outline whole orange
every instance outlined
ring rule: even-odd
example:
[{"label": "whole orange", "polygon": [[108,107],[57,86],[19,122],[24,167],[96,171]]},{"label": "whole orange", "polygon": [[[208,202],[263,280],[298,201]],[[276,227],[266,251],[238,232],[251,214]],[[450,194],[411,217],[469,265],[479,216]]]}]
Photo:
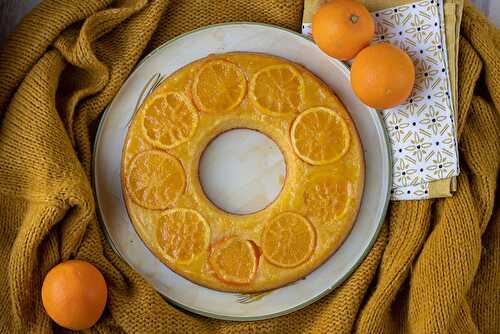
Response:
[{"label": "whole orange", "polygon": [[324,52],[333,57],[343,60],[348,60],[353,58],[360,50],[368,45],[373,38],[375,29],[375,24],[373,19],[369,12],[364,5],[352,0],[333,0],[320,7],[313,17],[312,24],[312,35],[315,42]]},{"label": "whole orange", "polygon": [[367,105],[377,109],[385,109],[393,107],[402,103],[409,97],[412,91],[415,79],[415,68],[411,59],[408,54],[399,48],[387,43],[383,43],[370,46],[362,50],[355,58],[352,64],[351,71],[351,85],[357,97]]},{"label": "whole orange", "polygon": [[42,299],[43,305],[48,315],[58,324],[63,327],[75,330],[81,330],[89,328],[97,322],[104,310],[107,298],[107,287],[103,276],[97,268],[88,262],[77,260],[70,260],[59,264],[52,268],[45,277],[42,287]]}]

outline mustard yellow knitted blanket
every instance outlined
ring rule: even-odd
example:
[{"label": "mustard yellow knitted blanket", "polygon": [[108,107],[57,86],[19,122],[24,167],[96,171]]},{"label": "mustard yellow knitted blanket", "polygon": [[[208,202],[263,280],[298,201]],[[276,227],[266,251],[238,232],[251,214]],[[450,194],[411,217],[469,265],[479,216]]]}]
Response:
[{"label": "mustard yellow knitted blanket", "polygon": [[353,331],[361,333],[453,333],[500,333],[500,210],[495,197],[500,158],[500,32],[472,7],[466,3],[461,31],[459,62],[459,97],[458,130],[462,172],[458,178],[458,192],[449,199],[392,203],[386,222],[373,249],[361,265],[344,284],[325,298],[302,310],[286,316],[266,321],[239,323],[213,320],[189,314],[170,305],[117,256],[107,243],[96,217],[96,208],[90,181],[90,165],[94,132],[100,115],[141,57],[168,39],[199,26],[228,21],[260,21],[300,30],[303,3],[298,0],[159,0],[143,1],[79,0],[46,0],[25,18],[5,46],[0,59],[0,333],[42,333],[61,332],[44,313],[40,298],[41,281],[48,270],[58,262],[72,258],[86,259],[99,267],[108,282],[110,294],[105,314],[91,332],[100,333],[347,333]]}]

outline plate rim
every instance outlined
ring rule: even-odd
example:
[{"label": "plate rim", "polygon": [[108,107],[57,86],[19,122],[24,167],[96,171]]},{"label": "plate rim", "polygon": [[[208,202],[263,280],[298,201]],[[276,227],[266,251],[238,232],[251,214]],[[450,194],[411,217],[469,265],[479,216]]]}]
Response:
[{"label": "plate rim", "polygon": [[[150,52],[139,61],[131,71],[113,98],[103,111],[100,117],[92,148],[91,171],[91,184],[95,199],[97,220],[103,229],[105,237],[107,241],[115,253],[129,266],[135,271],[122,254],[116,247],[104,222],[103,215],[99,201],[99,196],[96,191],[96,153],[98,149],[98,143],[101,136],[104,120],[113,102],[120,90],[147,59],[153,56],[162,49],[168,46],[174,42],[187,36],[201,31],[223,26],[237,26],[246,25],[271,28],[287,32],[299,37],[310,43],[314,43],[312,39],[293,30],[267,23],[244,21],[219,23],[203,26],[181,34],[163,43]],[[278,317],[295,312],[308,306],[319,300],[329,294],[347,280],[361,264],[374,246],[386,217],[390,200],[391,182],[387,182],[387,188],[385,201],[381,217],[378,223],[374,234],[363,253],[360,257],[344,275],[321,293],[300,304],[285,310],[260,316],[230,316],[198,310],[170,298],[159,291],[154,284],[148,281],[138,273],[144,280],[154,288],[157,293],[169,302],[176,306],[193,313],[214,319],[240,322],[265,320]],[[389,180],[392,175],[392,154],[389,136],[380,113],[376,109],[366,106],[375,113],[383,131],[388,156]],[[343,67],[350,72],[350,67],[342,61],[338,61],[339,65]]]}]

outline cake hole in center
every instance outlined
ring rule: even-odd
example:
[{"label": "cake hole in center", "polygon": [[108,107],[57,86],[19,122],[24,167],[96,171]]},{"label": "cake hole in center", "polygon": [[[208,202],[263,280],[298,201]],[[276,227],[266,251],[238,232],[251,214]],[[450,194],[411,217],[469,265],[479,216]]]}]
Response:
[{"label": "cake hole in center", "polygon": [[219,208],[229,213],[241,215],[251,214],[264,209],[272,203],[279,195],[284,185],[286,174],[286,163],[282,152],[276,143],[271,139],[258,131],[247,129],[233,129],[220,134],[211,141],[201,156],[199,167],[199,173],[200,183],[207,198]]}]

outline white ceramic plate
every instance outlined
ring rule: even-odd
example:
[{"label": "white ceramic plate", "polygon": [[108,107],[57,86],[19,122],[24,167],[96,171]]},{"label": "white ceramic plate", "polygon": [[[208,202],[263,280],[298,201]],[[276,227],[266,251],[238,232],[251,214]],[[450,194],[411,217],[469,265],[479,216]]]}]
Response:
[{"label": "white ceramic plate", "polygon": [[[353,93],[349,80],[349,69],[341,62],[327,56],[319,50],[312,41],[292,31],[268,25],[249,23],[232,23],[206,27],[183,35],[162,45],[144,58],[126,81],[102,117],[94,146],[93,178],[100,216],[109,240],[116,252],[160,293],[173,303],[190,311],[213,318],[244,321],[270,318],[286,314],[307,306],[333,290],[347,278],[360,263],[373,245],[384,219],[389,199],[391,168],[389,142],[381,119],[377,112],[361,103]],[[220,292],[196,285],[176,274],[163,264],[148,250],[135,231],[128,216],[122,195],[120,180],[120,164],[122,150],[129,122],[143,95],[161,79],[185,65],[210,54],[231,51],[260,52],[283,57],[303,65],[329,85],[341,99],[349,111],[357,127],[364,149],[366,165],[365,189],[359,215],[348,238],[331,258],[305,278],[290,285],[265,293],[244,295]]]}]

